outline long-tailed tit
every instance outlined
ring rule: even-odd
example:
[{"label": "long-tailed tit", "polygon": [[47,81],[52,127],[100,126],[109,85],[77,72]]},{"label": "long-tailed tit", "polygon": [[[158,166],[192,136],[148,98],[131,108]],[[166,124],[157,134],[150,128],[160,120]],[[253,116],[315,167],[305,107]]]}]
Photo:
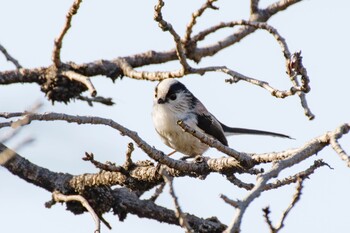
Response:
[{"label": "long-tailed tit", "polygon": [[156,130],[165,144],[177,151],[192,157],[203,154],[209,147],[198,139],[186,132],[177,124],[178,120],[181,120],[192,128],[220,141],[224,145],[229,146],[225,136],[237,134],[249,134],[274,136],[286,138],[290,138],[289,136],[282,134],[271,132],[258,130],[239,128],[232,128],[225,125],[215,118],[195,96],[180,82],[174,79],[165,79],[156,86],[152,114],[153,122]]}]

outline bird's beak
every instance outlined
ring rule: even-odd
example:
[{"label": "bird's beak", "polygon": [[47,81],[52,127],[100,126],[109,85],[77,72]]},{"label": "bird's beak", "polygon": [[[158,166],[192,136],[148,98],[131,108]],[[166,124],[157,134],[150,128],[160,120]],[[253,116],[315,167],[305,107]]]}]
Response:
[{"label": "bird's beak", "polygon": [[165,100],[161,98],[160,97],[157,101],[158,104],[164,104],[165,102]]}]

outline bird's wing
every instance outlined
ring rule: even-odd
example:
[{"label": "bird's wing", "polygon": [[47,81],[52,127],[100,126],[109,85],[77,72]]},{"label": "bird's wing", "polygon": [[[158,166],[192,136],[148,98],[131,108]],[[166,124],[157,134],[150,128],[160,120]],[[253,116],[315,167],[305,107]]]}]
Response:
[{"label": "bird's wing", "polygon": [[210,135],[221,142],[223,145],[228,146],[228,143],[221,126],[217,120],[212,115],[208,114],[197,114],[197,126],[205,132],[205,133]]}]

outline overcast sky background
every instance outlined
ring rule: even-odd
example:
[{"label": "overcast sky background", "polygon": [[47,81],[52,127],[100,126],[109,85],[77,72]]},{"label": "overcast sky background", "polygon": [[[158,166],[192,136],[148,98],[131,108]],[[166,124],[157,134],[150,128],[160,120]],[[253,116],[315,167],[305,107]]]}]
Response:
[{"label": "overcast sky background", "polygon": [[[291,135],[297,140],[289,140],[267,137],[237,136],[229,138],[229,145],[236,150],[247,152],[261,152],[278,151],[301,146],[309,140],[349,121],[350,111],[349,105],[350,93],[349,64],[350,42],[348,11],[350,7],[350,1],[310,1],[303,1],[276,15],[269,22],[286,40],[292,52],[302,49],[303,61],[311,80],[311,91],[307,96],[308,103],[316,117],[314,121],[309,121],[304,115],[298,98],[276,99],[263,89],[244,82],[232,85],[223,82],[228,76],[217,73],[211,73],[204,76],[190,75],[181,80],[222,122],[232,126],[252,128],[274,131]],[[159,29],[153,18],[155,1],[104,1],[83,1],[77,15],[73,18],[72,27],[64,39],[61,56],[63,61],[81,63],[135,54],[151,50],[161,51],[173,48],[174,44],[170,34]],[[47,101],[37,84],[19,84],[0,87],[0,111],[23,111],[37,101],[44,102],[44,107],[40,110],[111,118],[129,129],[138,131],[140,136],[150,144],[166,152],[172,151],[163,144],[153,128],[151,117],[152,99],[155,82],[133,80],[126,78],[113,84],[110,79],[103,77],[92,78],[99,95],[113,98],[117,105],[110,107],[97,104],[92,108],[80,100],[66,105]],[[81,160],[85,152],[93,152],[98,161],[114,161],[118,164],[122,164],[129,139],[108,127],[70,124],[63,122],[32,122],[9,146],[13,145],[30,136],[35,138],[35,142],[19,151],[21,155],[38,165],[54,171],[67,172],[73,174],[96,173],[97,169],[89,163]],[[321,168],[305,182],[302,197],[286,220],[284,232],[347,232],[350,227],[348,212],[350,191],[349,183],[350,170],[331,149],[327,148],[314,157],[281,175],[290,175],[310,166],[315,159],[322,158],[335,169]],[[65,21],[65,16],[73,1],[14,0],[10,1],[0,0],[0,42],[26,69],[50,65],[54,38],[60,33]],[[1,232],[93,232],[94,222],[88,213],[76,216],[65,210],[65,205],[58,204],[47,210],[43,204],[52,197],[49,192],[29,184],[0,167],[0,214]],[[285,89],[291,87],[285,72],[284,60],[279,46],[271,35],[263,31],[258,31],[237,44],[221,52],[214,57],[204,58],[198,67],[213,65],[223,65],[248,76],[267,81],[273,86]],[[183,210],[204,218],[216,216],[227,225],[232,219],[235,210],[220,199],[219,194],[225,194],[233,199],[245,197],[246,192],[232,185],[221,176],[213,174],[204,180],[181,178],[175,180],[175,189]],[[294,192],[295,184],[275,191],[266,192],[250,206],[243,219],[242,232],[269,232],[262,216],[262,207],[271,206],[271,217],[275,224],[289,204]],[[220,7],[220,11],[208,11],[199,19],[195,32],[223,21],[247,19],[249,14],[249,1],[238,0],[234,1],[224,0],[214,4]],[[102,232],[184,232],[181,228],[130,215],[121,223],[115,215],[105,213],[104,218],[114,227],[111,231],[102,226]],[[182,36],[193,11],[199,8],[205,1],[165,1],[163,16]],[[144,70],[173,70],[179,68],[178,62],[171,62],[165,65],[140,68]],[[156,203],[174,209],[167,188]],[[209,38],[202,45],[209,44],[232,33],[232,29],[226,29]],[[0,71],[13,70],[13,66],[0,53]],[[148,157],[137,148],[133,154],[133,160],[144,160]],[[345,150],[350,151],[349,135],[340,141]],[[210,149],[205,155],[213,157],[223,156],[218,152]],[[274,1],[261,1],[262,8]],[[152,193],[145,194],[144,198],[149,197]],[[254,181],[249,176],[246,181]],[[8,130],[1,129],[0,134]]]}]

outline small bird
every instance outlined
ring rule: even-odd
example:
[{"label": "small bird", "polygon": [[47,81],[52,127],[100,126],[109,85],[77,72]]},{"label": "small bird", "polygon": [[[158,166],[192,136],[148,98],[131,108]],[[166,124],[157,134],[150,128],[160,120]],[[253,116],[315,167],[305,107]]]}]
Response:
[{"label": "small bird", "polygon": [[165,144],[173,149],[190,157],[194,157],[198,155],[201,155],[210,147],[203,143],[192,135],[184,131],[177,123],[180,119],[182,121],[195,130],[197,130],[221,142],[223,145],[228,146],[226,136],[237,134],[245,134],[262,135],[275,136],[285,138],[291,138],[288,136],[283,134],[265,131],[251,129],[237,128],[232,128],[225,125],[215,118],[197,98],[188,90],[184,84],[174,79],[166,79],[159,82],[155,89],[152,116],[155,129]]}]

